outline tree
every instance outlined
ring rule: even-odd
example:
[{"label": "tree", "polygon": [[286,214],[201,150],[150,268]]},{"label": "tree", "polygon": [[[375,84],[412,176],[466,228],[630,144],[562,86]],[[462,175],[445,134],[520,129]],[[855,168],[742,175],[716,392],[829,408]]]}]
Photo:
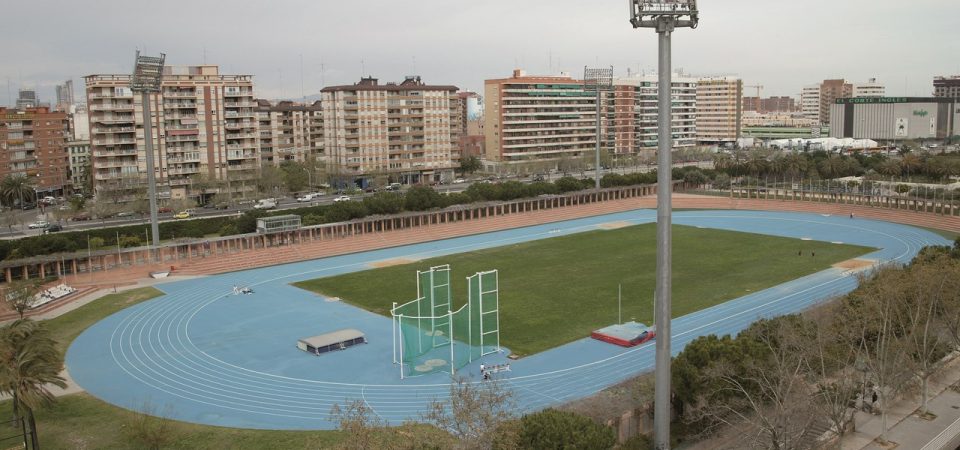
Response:
[{"label": "tree", "polygon": [[25,311],[29,309],[40,289],[39,280],[19,280],[7,284],[0,292],[9,307],[17,312],[20,319],[23,319]]},{"label": "tree", "polygon": [[[960,238],[958,238],[953,248],[946,251],[951,254],[949,258],[940,258],[936,259],[939,269],[944,275],[943,281],[945,282],[943,289],[943,296],[940,303],[940,312],[939,316],[943,323],[948,335],[951,339],[954,347],[960,347],[960,263],[957,259],[960,255]],[[952,255],[954,252],[956,256]]]},{"label": "tree", "polygon": [[[33,188],[35,183],[34,179],[21,174],[7,175],[0,183],[0,195],[8,205],[18,204],[22,206],[30,197],[31,192],[35,195]],[[25,201],[23,196],[27,196]]]},{"label": "tree", "polygon": [[308,169],[304,164],[294,161],[284,161],[280,163],[280,171],[282,175],[282,182],[288,192],[299,192],[312,188],[309,184],[313,181]]},{"label": "tree", "polygon": [[67,387],[65,381],[59,374],[63,367],[63,357],[57,348],[57,342],[49,336],[49,332],[43,323],[35,322],[29,319],[20,319],[0,328],[0,393],[8,395],[13,399],[15,416],[19,418],[21,413],[25,417],[32,443],[31,448],[40,448],[34,411],[55,401],[53,395],[46,386],[53,385],[63,388]]},{"label": "tree", "polygon": [[866,370],[868,375],[875,383],[880,403],[881,419],[881,439],[885,441],[887,437],[887,407],[890,401],[906,388],[911,378],[911,373],[907,366],[908,362],[907,348],[897,334],[897,310],[899,299],[903,297],[903,286],[899,284],[900,277],[897,272],[903,269],[896,267],[883,267],[873,273],[870,278],[861,277],[859,288],[844,299],[843,306],[840,310],[840,317],[845,326],[841,328],[840,336],[845,344],[857,350],[857,356]]},{"label": "tree", "polygon": [[900,164],[907,177],[910,177],[911,173],[916,173],[923,165],[923,161],[916,154],[911,152],[904,155],[901,159]]},{"label": "tree", "polygon": [[440,194],[430,187],[424,186],[414,186],[405,193],[405,209],[409,211],[425,211],[433,208],[442,206],[442,200]]},{"label": "tree", "polygon": [[713,389],[700,398],[697,413],[710,422],[722,423],[742,430],[743,446],[784,450],[808,448],[808,435],[812,430],[819,416],[814,407],[810,388],[803,378],[803,370],[807,362],[800,346],[802,340],[796,332],[803,325],[800,316],[786,316],[780,318],[757,322],[739,336],[736,340],[747,340],[761,351],[758,357],[748,359],[742,364],[729,360],[716,361],[705,368],[706,375],[713,380]]},{"label": "tree", "polygon": [[708,179],[703,172],[698,169],[694,169],[685,173],[683,178],[684,182],[690,185],[695,186],[699,186],[706,183]]},{"label": "tree", "polygon": [[811,312],[809,321],[801,333],[802,337],[801,350],[806,361],[804,375],[808,383],[817,388],[813,396],[813,407],[831,423],[838,434],[843,436],[854,422],[855,410],[849,407],[850,403],[861,389],[857,375],[853,370],[856,366],[857,356],[856,349],[847,345],[838,338],[838,331],[845,325],[838,320],[837,303],[831,303]]},{"label": "tree", "polygon": [[461,159],[461,163],[460,168],[463,173],[473,173],[481,169],[482,167],[481,161],[475,156],[471,156]]},{"label": "tree", "polygon": [[613,448],[616,440],[612,429],[601,425],[588,418],[575,413],[548,408],[548,409],[521,417],[518,441],[521,448],[538,449],[591,449],[604,450]]},{"label": "tree", "polygon": [[939,360],[948,353],[947,335],[943,331],[944,322],[939,319],[944,297],[955,293],[949,293],[944,290],[950,287],[947,278],[950,274],[942,270],[936,259],[933,263],[916,264],[896,273],[901,276],[897,283],[905,287],[896,316],[897,324],[903,335],[906,356],[908,360],[907,366],[921,383],[921,413],[927,413],[928,390],[928,380],[939,366]]},{"label": "tree", "polygon": [[257,186],[260,192],[270,197],[280,194],[284,186],[284,176],[282,171],[270,163],[262,165],[260,176],[257,181]]},{"label": "tree", "polygon": [[466,448],[482,448],[482,443],[491,441],[502,425],[513,419],[514,403],[512,393],[498,380],[489,380],[479,383],[469,381],[461,377],[456,379],[450,384],[450,396],[444,400],[436,400],[430,404],[428,410],[423,416],[424,420],[451,434]]}]

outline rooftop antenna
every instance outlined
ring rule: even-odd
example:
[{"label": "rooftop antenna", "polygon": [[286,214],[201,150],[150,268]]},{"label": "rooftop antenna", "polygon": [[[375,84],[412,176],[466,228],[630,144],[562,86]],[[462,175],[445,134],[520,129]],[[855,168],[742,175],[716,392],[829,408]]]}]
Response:
[{"label": "rooftop antenna", "polygon": [[322,58],[321,57],[321,62],[320,66],[321,68],[320,72],[321,76],[321,81],[322,87],[326,87],[325,76],[325,65]]},{"label": "rooftop antenna", "polygon": [[300,86],[301,100],[305,105],[306,101],[304,91],[304,82],[303,73],[304,75],[303,66],[303,56],[301,52],[299,56],[300,58]]},{"label": "rooftop antenna", "polygon": [[361,78],[365,76],[366,72],[365,67],[365,62],[362,58],[361,61]]}]

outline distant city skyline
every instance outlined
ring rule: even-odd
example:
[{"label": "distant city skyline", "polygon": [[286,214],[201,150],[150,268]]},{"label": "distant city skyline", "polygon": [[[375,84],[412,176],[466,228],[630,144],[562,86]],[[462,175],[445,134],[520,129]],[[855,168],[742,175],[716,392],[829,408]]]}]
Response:
[{"label": "distant city skyline", "polygon": [[[0,47],[0,105],[14,103],[20,87],[36,89],[42,103],[56,103],[55,86],[71,79],[80,87],[86,74],[130,73],[136,47],[149,54],[165,52],[171,65],[217,64],[225,74],[253,74],[257,98],[294,99],[318,94],[324,86],[356,83],[363,76],[373,76],[383,81],[402,81],[405,75],[420,75],[426,83],[453,85],[480,93],[485,79],[506,77],[517,67],[533,74],[554,74],[565,71],[578,78],[584,66],[613,66],[620,77],[630,70],[652,72],[656,66],[656,38],[631,28],[627,21],[627,7],[621,0],[597,3],[568,0],[487,1],[483,2],[424,0],[413,3],[315,3],[287,0],[268,3],[237,1],[228,4],[171,0],[158,9],[153,2],[35,0],[4,5],[5,16],[33,18],[9,22],[0,33],[6,45]],[[933,76],[960,74],[960,35],[951,21],[960,15],[960,2],[917,0],[908,4],[865,0],[780,2],[769,10],[759,10],[755,0],[702,1],[700,28],[675,35],[674,67],[694,75],[737,75],[748,85],[765,85],[761,96],[798,96],[803,86],[838,77],[857,83],[876,77],[890,96],[931,96]]]}]

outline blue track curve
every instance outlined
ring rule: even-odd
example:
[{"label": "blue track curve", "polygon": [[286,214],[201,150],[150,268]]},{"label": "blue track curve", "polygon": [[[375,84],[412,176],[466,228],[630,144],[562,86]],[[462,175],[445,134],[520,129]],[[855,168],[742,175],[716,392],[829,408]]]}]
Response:
[{"label": "blue track curve", "polygon": [[[145,404],[177,420],[229,427],[273,429],[334,429],[329,417],[331,406],[362,399],[377,415],[393,424],[418,417],[429,402],[449,396],[449,375],[436,374],[400,381],[398,367],[392,364],[391,320],[338,302],[330,302],[288,284],[292,282],[361,270],[380,260],[431,257],[590,230],[609,222],[649,223],[655,221],[655,210],[638,210],[258,269],[165,284],[160,287],[166,295],[116,313],[86,330],[71,345],[66,358],[71,376],[92,395],[124,408],[141,409]],[[654,367],[653,342],[627,350],[589,339],[584,339],[514,362],[505,378],[521,410],[528,411],[584,397]],[[863,257],[880,262],[907,262],[924,246],[949,244],[944,238],[924,230],[886,222],[798,213],[737,211],[686,211],[674,213],[674,223],[687,225],[869,246],[881,249]],[[840,269],[830,269],[673,320],[673,351],[677,353],[694,338],[709,334],[736,334],[757,319],[795,312],[855,288],[856,279]],[[294,344],[300,338],[339,328],[356,328],[366,332],[370,345],[316,357],[297,350]],[[251,285],[257,293],[247,296],[232,296],[232,285]],[[460,372],[477,380],[479,361]],[[488,364],[506,362],[502,355],[490,355],[483,360]]]}]

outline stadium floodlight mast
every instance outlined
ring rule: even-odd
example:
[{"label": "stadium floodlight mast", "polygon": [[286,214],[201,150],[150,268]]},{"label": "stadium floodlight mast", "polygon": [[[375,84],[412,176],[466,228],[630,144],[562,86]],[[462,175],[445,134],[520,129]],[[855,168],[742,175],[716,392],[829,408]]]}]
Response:
[{"label": "stadium floodlight mast", "polygon": [[159,57],[142,56],[137,49],[136,54],[134,71],[131,79],[130,88],[132,92],[141,94],[144,129],[145,149],[147,172],[148,193],[151,223],[152,245],[154,252],[158,252],[159,246],[158,213],[157,203],[155,167],[153,151],[153,144],[152,121],[150,105],[150,94],[160,93],[165,58],[165,54],[161,53]]},{"label": "stadium floodlight mast", "polygon": [[657,327],[655,366],[654,442],[656,449],[668,449],[670,444],[670,410],[671,352],[670,347],[671,329],[672,253],[671,218],[672,172],[672,142],[671,127],[672,123],[671,102],[672,97],[671,56],[671,34],[676,27],[696,28],[698,24],[698,12],[695,0],[630,0],[630,22],[634,28],[654,28],[659,36],[658,54],[659,58],[658,103],[658,185],[657,208],[657,257],[655,322]]},{"label": "stadium floodlight mast", "polygon": [[595,165],[595,189],[600,190],[601,167],[600,162],[601,121],[601,107],[603,92],[613,89],[613,66],[607,68],[584,68],[584,90],[587,92],[596,92],[596,125],[595,134],[596,142]]}]

